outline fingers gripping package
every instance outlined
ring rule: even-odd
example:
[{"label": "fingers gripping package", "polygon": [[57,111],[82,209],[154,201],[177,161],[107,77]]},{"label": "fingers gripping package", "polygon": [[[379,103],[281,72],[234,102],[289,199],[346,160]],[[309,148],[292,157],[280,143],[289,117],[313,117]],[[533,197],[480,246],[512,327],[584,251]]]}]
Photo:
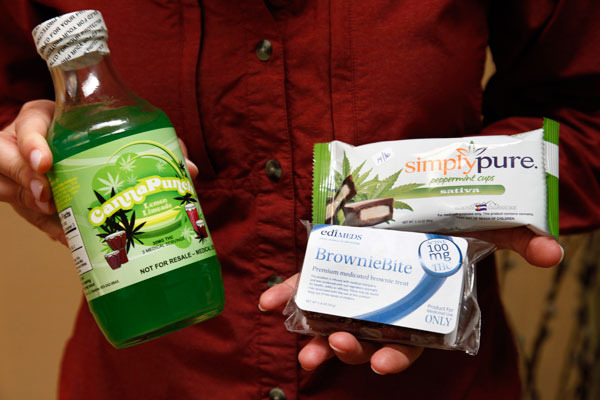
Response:
[{"label": "fingers gripping package", "polygon": [[304,262],[296,289],[285,310],[287,330],[312,335],[327,335],[337,331],[347,331],[362,339],[458,350],[476,355],[479,347],[481,317],[477,301],[475,279],[475,263],[492,252],[496,246],[473,238],[444,236],[440,232],[463,232],[527,226],[537,234],[558,236],[558,123],[545,119],[542,129],[510,136],[485,136],[444,139],[419,139],[373,143],[356,147],[336,141],[315,145],[313,192],[313,222]]}]

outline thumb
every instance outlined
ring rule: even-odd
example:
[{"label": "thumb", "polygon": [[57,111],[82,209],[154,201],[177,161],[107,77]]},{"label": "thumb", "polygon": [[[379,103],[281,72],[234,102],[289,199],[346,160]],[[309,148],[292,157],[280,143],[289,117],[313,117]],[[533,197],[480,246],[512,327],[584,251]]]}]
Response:
[{"label": "thumb", "polygon": [[295,288],[298,277],[297,273],[283,282],[268,289],[260,296],[258,308],[263,311],[266,311],[275,309],[286,304],[289,299],[292,295]]},{"label": "thumb", "polygon": [[486,231],[482,231],[469,233],[470,236],[495,244],[501,249],[508,249],[513,250],[520,254],[529,264],[540,267],[551,267],[561,262],[564,255],[564,250],[557,240],[551,237],[538,235],[526,227],[519,227],[515,228]]}]

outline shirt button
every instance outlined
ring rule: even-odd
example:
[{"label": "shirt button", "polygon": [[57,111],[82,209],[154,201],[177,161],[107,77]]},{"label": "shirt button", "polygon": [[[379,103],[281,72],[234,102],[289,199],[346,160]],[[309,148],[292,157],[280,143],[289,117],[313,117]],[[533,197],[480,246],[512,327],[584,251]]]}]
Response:
[{"label": "shirt button", "polygon": [[262,40],[257,44],[256,49],[256,54],[259,60],[263,61],[267,61],[270,59],[272,52],[272,45],[270,41],[268,40]]},{"label": "shirt button", "polygon": [[282,283],[284,281],[282,277],[278,275],[273,275],[267,279],[267,286],[270,288],[277,285],[278,284]]},{"label": "shirt button", "polygon": [[280,163],[276,160],[273,159],[268,161],[267,162],[265,166],[265,172],[268,177],[272,180],[274,181],[278,181],[279,180],[282,173],[282,171]]},{"label": "shirt button", "polygon": [[272,400],[286,400],[286,396],[284,392],[284,391],[279,388],[274,388],[269,391],[269,399]]}]

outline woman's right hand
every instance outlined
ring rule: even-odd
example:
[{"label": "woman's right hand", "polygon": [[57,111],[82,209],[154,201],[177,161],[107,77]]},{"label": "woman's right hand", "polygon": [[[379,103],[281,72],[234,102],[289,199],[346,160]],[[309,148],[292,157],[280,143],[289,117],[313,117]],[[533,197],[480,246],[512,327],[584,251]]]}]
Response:
[{"label": "woman's right hand", "polygon": [[54,113],[54,102],[47,100],[36,100],[24,104],[15,120],[0,131],[0,200],[11,205],[16,211],[20,215],[30,223],[48,234],[52,239],[57,240],[66,245],[66,240],[52,200],[52,196],[50,186],[45,174],[52,167],[52,155],[45,138]]}]

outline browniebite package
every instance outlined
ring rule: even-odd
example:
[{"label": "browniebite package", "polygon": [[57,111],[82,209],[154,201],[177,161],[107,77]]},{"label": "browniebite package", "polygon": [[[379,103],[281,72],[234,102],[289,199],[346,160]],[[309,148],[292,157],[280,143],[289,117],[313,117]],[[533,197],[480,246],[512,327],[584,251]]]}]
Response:
[{"label": "browniebite package", "polygon": [[295,292],[284,313],[289,315],[285,325],[291,331],[313,335],[327,335],[337,331],[347,331],[359,338],[387,342],[405,343],[437,348],[462,350],[472,354],[476,354],[479,347],[480,312],[476,298],[474,263],[494,250],[493,245],[476,239],[359,227],[327,225],[315,225],[310,234],[303,266]]}]

